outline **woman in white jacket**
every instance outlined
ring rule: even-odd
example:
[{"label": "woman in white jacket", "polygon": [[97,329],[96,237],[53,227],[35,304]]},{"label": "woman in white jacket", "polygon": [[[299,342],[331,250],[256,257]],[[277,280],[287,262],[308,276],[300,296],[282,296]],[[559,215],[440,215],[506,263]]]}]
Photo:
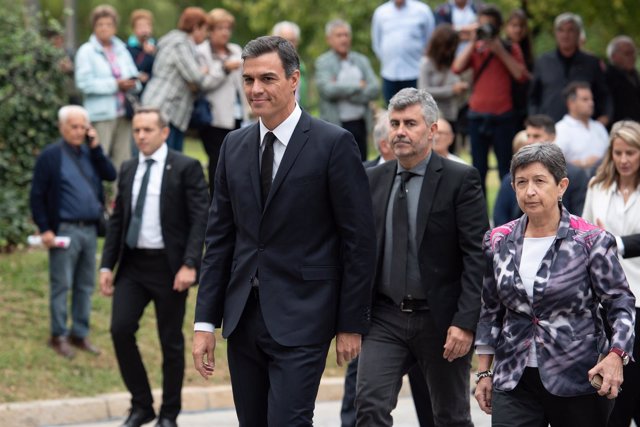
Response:
[{"label": "woman in white jacket", "polygon": [[240,127],[248,118],[249,107],[246,101],[243,90],[241,60],[242,48],[238,45],[230,42],[235,21],[234,16],[223,8],[216,8],[209,12],[208,17],[209,39],[197,47],[201,62],[208,68],[208,76],[211,81],[206,92],[206,97],[211,107],[213,121],[209,125],[200,130],[201,140],[209,158],[208,173],[210,193],[213,194],[215,173],[221,146],[224,139],[229,132]]},{"label": "woman in white jacket", "polygon": [[116,10],[107,4],[96,7],[91,14],[93,32],[88,41],[79,48],[75,60],[75,75],[76,85],[84,97],[84,106],[88,111],[90,119],[98,134],[100,142],[105,152],[111,159],[116,169],[131,156],[131,121],[125,117],[125,92],[130,91],[140,92],[141,85],[137,78],[138,70],[124,42],[115,36],[119,17]]},{"label": "woman in white jacket", "polygon": [[[610,135],[610,144],[603,160],[589,186],[584,207],[583,218],[596,224],[615,235],[620,252],[624,255],[624,248],[620,236],[640,233],[640,124],[633,121],[620,121],[613,125]],[[622,259],[620,256],[620,262],[623,268],[630,287],[636,298],[636,322],[635,326],[636,336],[633,354],[637,363],[631,363],[624,367],[624,391],[618,395],[614,409],[609,422],[609,427],[629,426],[635,409],[640,406],[640,365],[637,360],[640,355],[639,323],[640,309],[640,257]]]}]

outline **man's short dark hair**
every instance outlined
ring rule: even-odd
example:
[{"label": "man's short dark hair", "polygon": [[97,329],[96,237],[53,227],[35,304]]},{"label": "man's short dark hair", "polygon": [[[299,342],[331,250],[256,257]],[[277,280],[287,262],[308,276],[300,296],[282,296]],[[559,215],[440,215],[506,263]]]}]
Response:
[{"label": "man's short dark hair", "polygon": [[485,4],[478,13],[478,16],[487,16],[493,18],[495,26],[498,28],[501,28],[503,24],[503,19],[502,14],[500,10],[496,5],[492,4]]},{"label": "man's short dark hair", "polygon": [[165,116],[160,109],[154,107],[140,106],[135,108],[134,112],[134,116],[140,114],[156,114],[159,127],[164,128],[168,126],[168,121]]},{"label": "man's short dark hair", "polygon": [[284,69],[286,78],[290,78],[293,73],[300,68],[300,61],[297,53],[292,44],[282,37],[276,36],[262,36],[251,41],[245,45],[242,54],[243,61],[249,58],[255,58],[273,52],[277,52]]},{"label": "man's short dark hair", "polygon": [[543,129],[547,134],[552,135],[556,135],[555,124],[552,118],[547,115],[542,114],[538,114],[529,116],[525,121],[525,127],[531,127],[539,129]]},{"label": "man's short dark hair", "polygon": [[563,89],[562,94],[565,101],[574,100],[576,99],[578,89],[587,89],[591,90],[591,87],[589,83],[582,81],[575,81],[571,82]]}]

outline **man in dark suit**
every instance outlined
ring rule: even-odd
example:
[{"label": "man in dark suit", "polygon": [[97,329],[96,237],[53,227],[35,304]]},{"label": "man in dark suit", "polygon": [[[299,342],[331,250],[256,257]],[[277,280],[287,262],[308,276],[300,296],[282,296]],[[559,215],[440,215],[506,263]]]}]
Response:
[{"label": "man in dark suit", "polygon": [[389,105],[390,135],[391,144],[398,161],[367,170],[372,193],[378,250],[374,284],[376,293],[373,307],[371,328],[364,340],[359,362],[356,404],[358,426],[392,426],[391,410],[396,406],[401,377],[415,362],[419,365],[430,389],[435,425],[472,426],[469,401],[470,348],[479,313],[483,262],[481,246],[482,237],[488,226],[485,203],[477,170],[466,165],[443,158],[432,151],[432,142],[437,129],[438,109],[431,95],[423,90],[408,88],[402,90],[392,98]]},{"label": "man in dark suit", "polygon": [[[429,391],[419,366],[415,365],[409,370],[408,375],[415,407],[420,427],[429,427],[434,426]],[[355,404],[358,358],[354,358],[349,364],[345,373],[344,390],[340,417],[342,427],[356,427],[356,415]],[[380,156],[376,159],[363,162],[365,169],[375,167],[388,161],[396,160],[389,139],[389,120],[387,111],[382,111],[377,117],[373,132],[374,140]]]},{"label": "man in dark suit", "polygon": [[[188,288],[195,283],[201,257],[209,197],[206,183],[200,162],[167,148],[165,141],[169,134],[169,127],[158,109],[140,108],[134,116],[132,123],[134,138],[139,151],[138,157],[123,163],[120,174],[116,204],[109,225],[101,261],[100,285],[103,295],[113,295],[111,334],[122,377],[132,395],[130,415],[124,423],[124,427],[137,427],[154,419],[153,400],[149,383],[135,338],[140,318],[149,302],[154,303],[163,359],[163,397],[157,427],[174,427],[181,408],[181,391],[184,373],[184,341],[182,330]],[[112,271],[118,265],[118,270],[114,280]]]},{"label": "man in dark suit", "polygon": [[228,359],[235,404],[240,426],[312,426],[313,409],[330,342],[335,335],[338,365],[350,361],[359,353],[362,334],[368,331],[375,245],[373,219],[367,181],[356,144],[350,133],[334,125],[314,119],[300,109],[294,96],[299,80],[299,59],[292,45],[280,37],[271,36],[256,39],[247,44],[242,54],[245,95],[260,123],[230,133],[223,143],[215,179],[215,190],[209,216],[195,320],[193,355],[196,368],[205,379],[213,373],[215,340],[213,328],[223,326],[223,337],[228,339]]}]

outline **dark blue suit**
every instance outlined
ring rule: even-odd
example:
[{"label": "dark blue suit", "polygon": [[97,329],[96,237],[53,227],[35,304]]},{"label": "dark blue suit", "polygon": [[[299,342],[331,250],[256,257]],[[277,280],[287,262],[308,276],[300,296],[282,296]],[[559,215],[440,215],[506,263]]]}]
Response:
[{"label": "dark blue suit", "polygon": [[[210,209],[195,320],[223,326],[223,337],[228,338],[229,360],[235,402],[241,425],[267,425],[285,425],[307,425],[311,420],[316,393],[330,341],[338,332],[367,333],[369,324],[371,294],[376,242],[368,184],[353,137],[341,128],[313,118],[303,112],[279,166],[263,210],[261,199],[259,159],[259,124],[231,132],[223,143],[215,179],[215,191]],[[259,298],[250,291],[257,273],[259,280]]]}]

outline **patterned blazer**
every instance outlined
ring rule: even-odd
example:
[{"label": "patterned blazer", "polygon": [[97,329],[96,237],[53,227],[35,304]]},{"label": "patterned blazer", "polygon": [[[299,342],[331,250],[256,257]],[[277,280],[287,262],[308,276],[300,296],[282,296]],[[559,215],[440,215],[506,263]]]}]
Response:
[{"label": "patterned blazer", "polygon": [[172,30],[160,39],[158,43],[158,51],[154,62],[152,77],[149,81],[142,96],[142,105],[159,108],[168,118],[171,124],[183,132],[187,129],[193,108],[193,104],[196,97],[196,89],[208,88],[212,83],[212,78],[200,71],[195,45],[189,39],[189,34],[179,30]]},{"label": "patterned blazer", "polygon": [[[541,262],[534,285],[533,302],[528,297],[518,270],[520,263],[527,219],[526,215],[486,233],[483,244],[486,260],[481,309],[475,344],[492,346],[495,350],[493,384],[497,389],[509,391],[517,385],[525,368],[530,346],[535,339],[539,372],[543,384],[550,393],[560,396],[573,396],[594,393],[586,374],[597,362],[599,354],[607,354],[610,347],[618,347],[630,353],[633,347],[634,337],[635,300],[616,255],[615,238],[610,234],[563,209],[555,241]],[[610,345],[604,332],[599,303],[604,307],[608,323],[613,331]]]}]

